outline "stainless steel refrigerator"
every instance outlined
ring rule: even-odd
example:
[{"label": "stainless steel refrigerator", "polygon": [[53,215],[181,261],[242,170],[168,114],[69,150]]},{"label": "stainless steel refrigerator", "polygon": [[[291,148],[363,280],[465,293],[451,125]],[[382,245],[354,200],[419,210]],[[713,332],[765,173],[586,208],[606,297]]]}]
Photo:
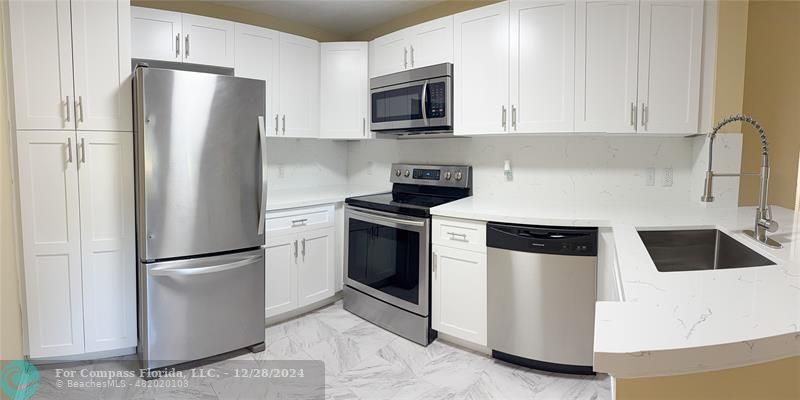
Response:
[{"label": "stainless steel refrigerator", "polygon": [[265,337],[264,324],[265,268],[266,146],[264,129],[265,81],[196,72],[137,67],[134,74],[137,252],[138,256],[139,356],[143,368],[152,369],[198,360],[243,348],[259,351],[263,348]]}]

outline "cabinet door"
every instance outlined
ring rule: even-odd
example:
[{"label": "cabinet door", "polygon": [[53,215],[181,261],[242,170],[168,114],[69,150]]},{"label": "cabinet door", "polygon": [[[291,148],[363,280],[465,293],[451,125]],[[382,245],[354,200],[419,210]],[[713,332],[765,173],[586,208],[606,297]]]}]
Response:
[{"label": "cabinet door", "polygon": [[456,134],[486,134],[507,132],[508,121],[509,79],[509,4],[504,2],[456,14],[454,18],[454,63],[457,69],[454,79],[454,126]]},{"label": "cabinet door", "polygon": [[319,43],[311,39],[293,35],[280,33],[280,85],[279,90],[281,136],[294,137],[318,137],[319,113]]},{"label": "cabinet door", "polygon": [[408,45],[406,37],[406,31],[402,30],[377,38],[370,42],[369,47],[369,56],[370,60],[369,71],[370,78],[394,73],[402,71],[408,68],[409,63],[408,54]]},{"label": "cabinet door", "polygon": [[689,134],[698,133],[703,19],[703,1],[662,1],[642,0],[641,5],[639,59],[638,81],[639,119],[639,130],[651,133],[682,133]]},{"label": "cabinet door", "polygon": [[103,351],[137,346],[136,288],[136,269],[134,213],[133,150],[133,138],[130,132],[93,132],[79,131],[77,159],[79,175],[81,228],[81,248],[84,318],[85,352]]},{"label": "cabinet door", "polygon": [[338,139],[360,139],[368,137],[367,128],[367,100],[369,96],[368,81],[368,44],[364,42],[342,42],[340,43],[322,43],[320,66],[321,71],[320,94],[320,137]]},{"label": "cabinet door", "polygon": [[409,67],[416,68],[448,62],[453,62],[453,16],[451,15],[414,26],[408,30],[409,42]]},{"label": "cabinet door", "polygon": [[266,240],[265,273],[265,317],[271,317],[297,308],[297,279],[298,239],[296,235],[274,236],[268,235]]},{"label": "cabinet door", "polygon": [[434,245],[433,250],[432,283],[432,326],[435,330],[484,346],[487,342],[487,285],[486,254]]},{"label": "cabinet door", "polygon": [[184,36],[183,47],[183,61],[189,63],[210,65],[234,68],[234,40],[235,30],[233,22],[212,18],[187,14],[182,14],[182,27]]},{"label": "cabinet door", "polygon": [[300,239],[300,253],[298,273],[298,295],[300,307],[325,299],[334,295],[335,274],[335,261],[334,256],[335,232],[332,227],[304,234]]},{"label": "cabinet door", "polygon": [[27,309],[28,339],[29,354],[33,358],[51,357],[78,354],[84,352],[83,316],[81,278],[81,247],[75,133],[54,131],[34,132],[19,131],[17,135],[20,199],[25,287]]},{"label": "cabinet door", "polygon": [[131,7],[131,52],[132,58],[136,58],[177,62],[182,62],[183,37],[182,32],[182,22],[180,13],[139,7]]},{"label": "cabinet door", "polygon": [[510,4],[511,10],[510,60],[511,131],[527,133],[538,132],[574,132],[574,106],[575,92],[574,88],[575,18],[575,0],[512,0]]},{"label": "cabinet door", "polygon": [[278,119],[278,111],[279,81],[278,77],[279,59],[279,32],[264,28],[242,24],[235,24],[235,75],[241,77],[264,80],[266,84],[266,108],[265,112],[266,120],[266,134],[270,136],[278,135],[279,130]]},{"label": "cabinet door", "polygon": [[72,0],[72,28],[77,128],[83,130],[132,131],[130,71],[130,18],[128,12],[127,1]]},{"label": "cabinet door", "polygon": [[575,129],[579,132],[635,132],[636,121],[638,22],[639,2],[633,1],[577,0],[576,49],[576,90]]},{"label": "cabinet door", "polygon": [[73,90],[72,47],[70,21],[70,5],[68,0],[43,0],[41,1],[13,1],[9,2],[11,45],[13,60],[14,100],[17,129],[46,129],[55,130],[75,128],[75,117],[73,111]]}]

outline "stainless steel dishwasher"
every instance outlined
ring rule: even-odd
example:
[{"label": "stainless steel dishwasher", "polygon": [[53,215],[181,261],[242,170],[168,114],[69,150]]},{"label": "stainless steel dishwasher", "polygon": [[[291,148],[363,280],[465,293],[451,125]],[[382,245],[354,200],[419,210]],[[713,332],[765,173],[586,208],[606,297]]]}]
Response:
[{"label": "stainless steel dishwasher", "polygon": [[593,374],[593,345],[597,271],[597,228],[514,225],[489,222],[487,226],[488,270],[488,343],[494,358],[537,369],[555,372],[577,374]]}]

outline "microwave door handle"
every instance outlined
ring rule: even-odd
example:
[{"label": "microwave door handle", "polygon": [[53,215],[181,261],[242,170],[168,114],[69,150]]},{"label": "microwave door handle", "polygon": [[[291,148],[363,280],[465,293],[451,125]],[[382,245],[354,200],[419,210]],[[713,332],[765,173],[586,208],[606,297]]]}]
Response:
[{"label": "microwave door handle", "polygon": [[426,110],[427,104],[427,99],[426,97],[427,93],[427,89],[429,81],[426,80],[423,85],[422,91],[421,102],[423,120],[425,121],[427,126],[427,114]]}]

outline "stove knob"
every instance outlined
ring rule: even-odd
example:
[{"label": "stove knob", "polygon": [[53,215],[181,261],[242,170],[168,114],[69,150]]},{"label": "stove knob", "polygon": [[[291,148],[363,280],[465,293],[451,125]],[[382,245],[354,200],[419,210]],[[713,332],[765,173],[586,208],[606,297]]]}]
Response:
[{"label": "stove knob", "polygon": [[455,174],[455,179],[456,181],[460,181],[461,180],[463,176],[461,171],[457,171]]},{"label": "stove knob", "polygon": [[446,171],[444,176],[446,180],[450,180],[452,175],[451,171]]},{"label": "stove knob", "polygon": [[404,175],[405,177],[409,177],[410,175],[410,170],[405,170]]},{"label": "stove knob", "polygon": [[401,170],[399,169],[395,169],[395,175],[399,177],[401,174]]}]

